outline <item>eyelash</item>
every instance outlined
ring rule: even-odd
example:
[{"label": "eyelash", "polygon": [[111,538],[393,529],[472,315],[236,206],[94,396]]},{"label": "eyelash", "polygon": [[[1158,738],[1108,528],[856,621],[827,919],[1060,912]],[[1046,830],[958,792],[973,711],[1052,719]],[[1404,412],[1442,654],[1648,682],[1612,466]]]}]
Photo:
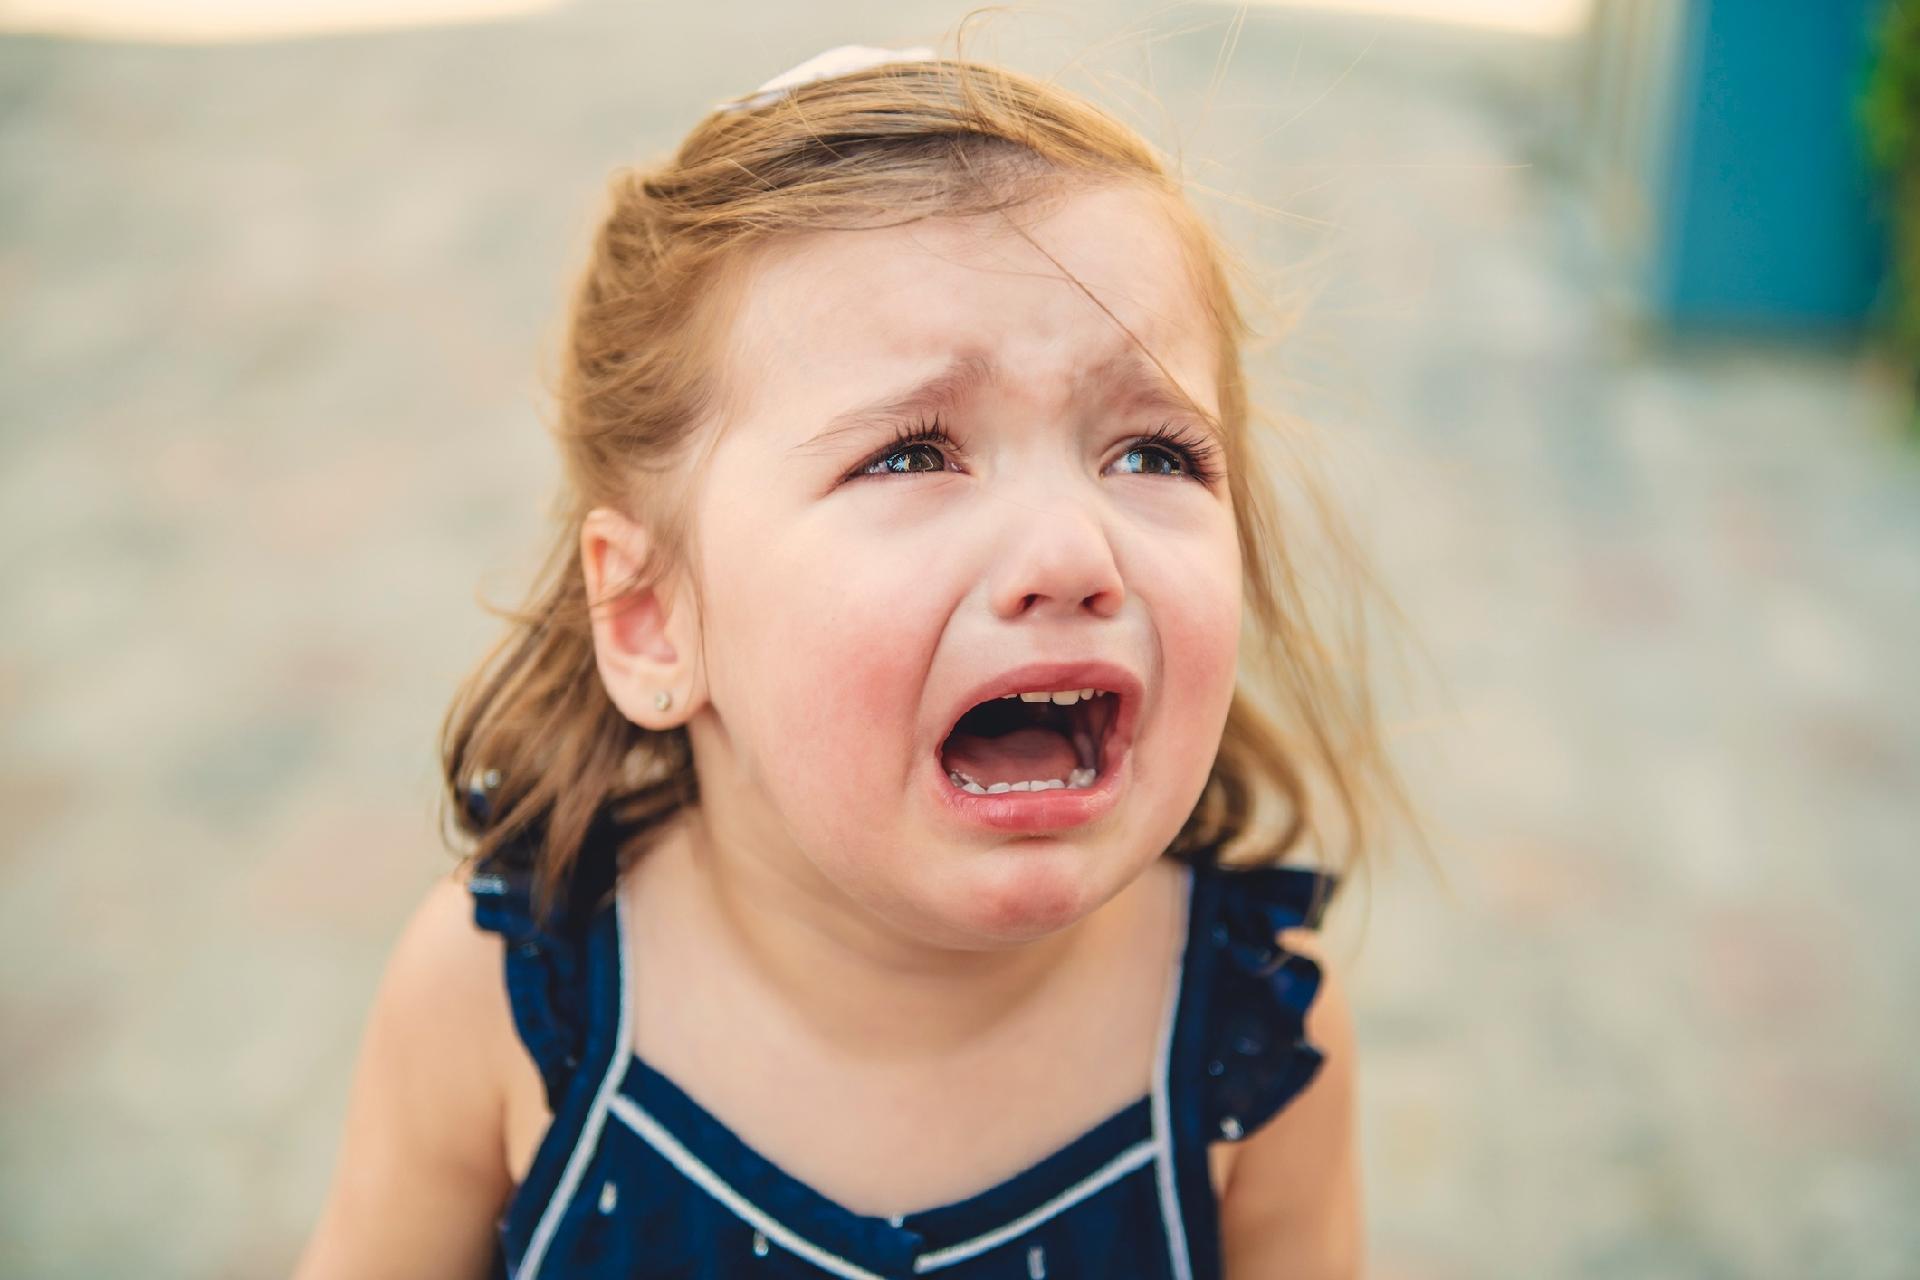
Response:
[{"label": "eyelash", "polygon": [[[1178,459],[1188,477],[1208,487],[1218,480],[1217,447],[1185,426],[1166,423],[1130,441],[1126,453],[1149,447],[1157,447]],[[859,465],[845,478],[856,479],[871,475],[884,475],[888,472],[869,472],[868,468],[915,444],[935,444],[957,449],[957,444],[935,416],[931,422],[923,420],[915,426],[901,425],[894,439]]]}]

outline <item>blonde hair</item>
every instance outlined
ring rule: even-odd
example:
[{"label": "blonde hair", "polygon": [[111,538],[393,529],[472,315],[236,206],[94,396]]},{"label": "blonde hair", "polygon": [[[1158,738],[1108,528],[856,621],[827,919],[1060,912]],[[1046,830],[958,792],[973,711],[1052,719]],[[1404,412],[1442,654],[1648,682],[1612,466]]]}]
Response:
[{"label": "blonde hair", "polygon": [[[1309,617],[1307,591],[1250,427],[1241,351],[1249,335],[1227,276],[1225,250],[1151,146],[1133,130],[1057,85],[958,56],[885,65],[801,86],[767,105],[707,114],[664,165],[614,175],[609,206],[574,294],[557,393],[556,435],[566,471],[554,543],[524,609],[458,693],[443,725],[442,757],[452,818],[481,862],[515,846],[534,872],[542,911],[558,896],[592,828],[604,824],[622,851],[699,797],[686,729],[653,732],[628,721],[613,705],[598,676],[578,545],[582,519],[596,505],[620,507],[650,527],[658,553],[611,597],[648,587],[686,560],[689,511],[686,471],[699,424],[726,406],[717,378],[721,337],[755,250],[792,233],[1007,211],[1082,182],[1132,182],[1161,197],[1217,336],[1219,419],[1244,571],[1245,636],[1240,675],[1211,775],[1169,853],[1237,863],[1281,861],[1312,842],[1325,861],[1358,866],[1371,846],[1378,800],[1404,802],[1375,722],[1357,608],[1323,624]],[[1312,477],[1294,476],[1329,531],[1348,595],[1371,582]],[[1256,819],[1271,806],[1278,824],[1263,831]],[[1275,706],[1263,709],[1255,693],[1262,684]]]}]

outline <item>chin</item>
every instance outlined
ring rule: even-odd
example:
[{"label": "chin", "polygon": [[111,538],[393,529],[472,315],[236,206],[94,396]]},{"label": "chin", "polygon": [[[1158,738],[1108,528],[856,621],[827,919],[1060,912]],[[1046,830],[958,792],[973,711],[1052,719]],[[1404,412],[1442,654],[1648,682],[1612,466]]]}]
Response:
[{"label": "chin", "polygon": [[1123,868],[1096,863],[1085,848],[1069,844],[1035,840],[1011,843],[986,854],[941,890],[940,914],[959,932],[986,946],[1028,943],[1072,926],[1096,911],[1123,888],[1130,878]]}]

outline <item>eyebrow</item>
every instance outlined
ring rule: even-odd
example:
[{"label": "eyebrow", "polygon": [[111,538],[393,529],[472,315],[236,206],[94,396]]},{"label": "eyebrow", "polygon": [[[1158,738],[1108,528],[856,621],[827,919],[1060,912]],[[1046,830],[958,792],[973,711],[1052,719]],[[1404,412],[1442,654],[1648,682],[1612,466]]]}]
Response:
[{"label": "eyebrow", "polygon": [[876,426],[892,425],[916,414],[930,414],[955,407],[986,385],[998,381],[999,368],[990,358],[979,355],[964,355],[956,357],[942,370],[901,393],[834,415],[821,431],[791,451],[796,452],[823,452],[831,450],[842,437],[860,434]]},{"label": "eyebrow", "polygon": [[1217,418],[1181,389],[1137,346],[1131,344],[1110,359],[1090,369],[1084,380],[1089,384],[1109,383],[1130,393],[1126,401],[1128,408],[1146,409],[1185,415],[1195,418],[1211,432],[1219,435],[1220,425]]},{"label": "eyebrow", "polygon": [[[989,356],[959,355],[943,369],[902,392],[834,415],[820,431],[791,452],[829,452],[844,437],[860,435],[876,426],[893,426],[903,419],[933,414],[959,406],[983,387],[1001,381],[1001,369]],[[1085,369],[1076,381],[1076,389],[1088,392],[1105,383],[1129,392],[1126,403],[1131,408],[1165,411],[1196,417],[1210,432],[1219,433],[1219,422],[1169,380],[1136,346],[1130,345],[1110,358]]]}]

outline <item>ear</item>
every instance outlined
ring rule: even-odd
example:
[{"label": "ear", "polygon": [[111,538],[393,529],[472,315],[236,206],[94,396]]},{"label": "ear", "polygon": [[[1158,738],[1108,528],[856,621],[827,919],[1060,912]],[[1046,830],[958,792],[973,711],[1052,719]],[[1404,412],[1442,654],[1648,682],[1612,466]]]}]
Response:
[{"label": "ear", "polygon": [[[645,729],[664,730],[683,724],[705,701],[704,673],[697,669],[699,626],[692,595],[679,571],[660,575],[653,584],[609,600],[607,595],[627,582],[657,551],[648,529],[611,508],[594,508],[583,520],[580,538],[581,567],[589,602],[597,668],[612,701],[626,718]],[[656,704],[659,693],[671,694],[670,706],[663,710]]]}]

